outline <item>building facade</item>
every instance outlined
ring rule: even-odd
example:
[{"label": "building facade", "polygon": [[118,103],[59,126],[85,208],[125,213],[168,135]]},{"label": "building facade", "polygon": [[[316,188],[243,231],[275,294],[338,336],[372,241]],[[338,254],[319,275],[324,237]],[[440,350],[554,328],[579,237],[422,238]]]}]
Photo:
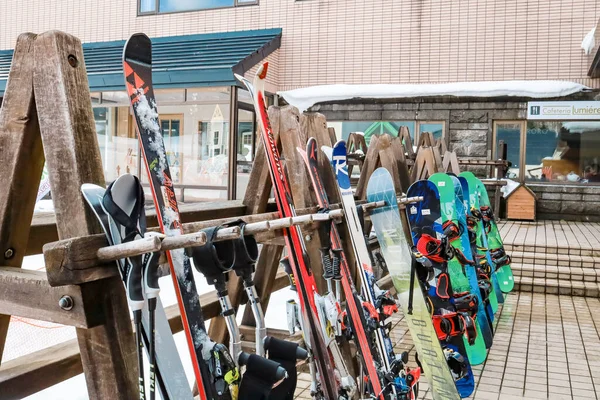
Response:
[{"label": "building facade", "polygon": [[[268,90],[276,103],[278,92],[313,86],[336,84],[435,84],[465,82],[563,80],[585,85],[585,89],[566,96],[541,97],[513,96],[458,97],[451,95],[331,101],[314,105],[311,110],[324,113],[341,138],[352,132],[396,134],[399,126],[407,126],[414,137],[427,130],[444,139],[461,157],[494,158],[499,139],[508,144],[509,177],[528,183],[539,196],[539,214],[550,216],[589,214],[600,215],[600,202],[596,202],[596,175],[600,176],[600,116],[573,119],[530,119],[527,107],[534,101],[595,101],[600,87],[600,28],[595,35],[595,43],[586,54],[581,47],[582,40],[599,23],[600,3],[575,0],[526,1],[516,0],[470,0],[439,3],[431,0],[379,0],[375,1],[301,0],[65,0],[49,3],[45,0],[27,0],[27,8],[12,0],[0,2],[0,50],[10,51],[20,32],[59,29],[75,35],[92,47],[99,42],[111,46],[140,31],[157,40],[185,41],[187,37],[209,35],[217,46],[221,33],[281,30],[280,44],[246,60],[255,64],[263,58],[271,62]],[[190,187],[179,194],[190,201],[241,196],[255,149],[255,120],[245,92],[232,81],[199,84],[192,78],[159,85],[159,110],[173,174],[180,185]],[[139,172],[139,154],[123,88],[100,84],[92,90],[99,140],[108,181],[125,172]],[[252,75],[255,65],[244,65],[243,72]],[[86,64],[103,60],[86,54]]]}]

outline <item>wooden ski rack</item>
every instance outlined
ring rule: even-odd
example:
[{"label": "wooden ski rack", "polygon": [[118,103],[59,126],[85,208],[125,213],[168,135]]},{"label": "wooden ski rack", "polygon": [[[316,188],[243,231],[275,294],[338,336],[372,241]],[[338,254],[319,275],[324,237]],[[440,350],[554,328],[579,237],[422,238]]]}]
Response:
[{"label": "wooden ski rack", "polygon": [[[0,185],[8,190],[0,191],[0,360],[4,348],[11,315],[75,326],[77,338],[0,364],[0,391],[3,400],[20,399],[84,372],[90,399],[136,398],[138,389],[136,353],[130,317],[121,279],[113,260],[126,256],[193,246],[206,242],[203,229],[242,219],[247,223],[245,234],[253,233],[262,246],[256,267],[255,282],[263,310],[268,306],[270,294],[288,285],[288,276],[278,267],[284,247],[281,229],[299,224],[305,237],[306,251],[315,276],[321,276],[319,230],[314,228],[323,221],[336,220],[348,263],[357,282],[356,262],[340,203],[339,191],[329,162],[323,154],[319,155],[320,170],[331,204],[329,213],[320,213],[304,163],[296,148],[304,148],[308,137],[315,137],[319,147],[333,145],[337,138],[322,114],[300,113],[294,107],[271,107],[268,111],[274,136],[281,149],[298,217],[281,219],[269,199],[272,185],[263,147],[258,145],[246,192],[243,201],[212,202],[180,206],[184,235],[174,238],[154,236],[126,244],[109,246],[94,215],[88,208],[80,192],[82,183],[105,185],[81,43],[77,38],[57,30],[38,35],[27,33],[18,37],[0,116],[0,158],[4,162],[0,177]],[[434,143],[432,135],[423,134],[415,155],[407,127],[401,127],[398,137],[372,135],[369,146],[361,135],[352,136],[351,149],[364,152],[351,167],[361,171],[356,190],[357,199],[366,210],[383,204],[364,204],[367,181],[375,169],[381,166],[392,172],[401,209],[406,203],[422,200],[418,198],[404,199],[402,195],[414,180],[442,170],[443,143]],[[215,291],[200,295],[204,317],[211,320],[209,334],[214,341],[227,342],[226,328]],[[47,164],[56,216],[32,215],[44,160]],[[240,279],[233,273],[229,275],[228,290],[232,305],[236,309],[247,300]],[[21,270],[23,256],[44,253],[45,271]],[[183,330],[178,305],[165,308],[173,333]],[[240,329],[245,338],[253,338],[254,317],[247,306]],[[218,235],[219,241],[239,237],[239,228],[224,228]],[[358,368],[352,347],[342,351],[348,357],[350,369]],[[151,230],[157,231],[156,215],[150,212],[146,221]],[[269,334],[284,338],[290,336],[287,332],[270,330]],[[320,292],[327,288],[323,279],[316,279]],[[60,308],[66,295],[73,306]],[[390,288],[391,280],[387,277],[379,283]],[[455,171],[454,157],[448,164]]]}]

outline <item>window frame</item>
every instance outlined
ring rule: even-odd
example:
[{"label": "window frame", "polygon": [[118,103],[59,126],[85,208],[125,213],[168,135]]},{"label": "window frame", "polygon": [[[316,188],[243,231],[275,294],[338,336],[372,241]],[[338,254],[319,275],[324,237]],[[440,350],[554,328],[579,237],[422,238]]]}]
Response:
[{"label": "window frame", "polygon": [[494,120],[492,128],[492,142],[491,157],[494,161],[496,159],[497,147],[497,128],[498,124],[514,124],[520,126],[520,134],[519,143],[520,147],[519,156],[519,167],[518,180],[522,185],[525,181],[524,177],[525,175],[525,165],[526,143],[526,132],[527,120]]},{"label": "window frame", "polygon": [[412,144],[416,145],[419,143],[421,131],[420,126],[422,124],[441,124],[442,126],[442,138],[446,144],[448,146],[448,142],[446,128],[446,121],[444,120],[413,120],[415,123],[415,136],[414,143]]},{"label": "window frame", "polygon": [[259,0],[233,0],[234,5],[230,6],[225,6],[210,8],[202,8],[186,10],[175,11],[159,12],[160,0],[154,0],[154,11],[141,12],[141,4],[142,0],[137,0],[136,13],[138,17],[153,15],[161,15],[181,13],[191,12],[206,11],[224,9],[229,9],[233,8],[250,6],[259,5]]}]

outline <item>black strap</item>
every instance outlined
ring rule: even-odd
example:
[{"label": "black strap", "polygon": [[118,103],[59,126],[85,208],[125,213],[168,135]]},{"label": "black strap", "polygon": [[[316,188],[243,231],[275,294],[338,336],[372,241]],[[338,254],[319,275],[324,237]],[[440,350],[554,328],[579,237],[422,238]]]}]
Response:
[{"label": "black strap", "polygon": [[222,226],[217,226],[204,229],[207,239],[205,245],[187,248],[186,252],[189,257],[193,259],[195,268],[206,277],[208,283],[217,286],[217,290],[221,292],[225,290],[225,283],[227,280],[227,275],[223,273],[229,271],[233,266],[235,259],[235,255],[233,242],[229,240],[218,242],[213,242]]}]

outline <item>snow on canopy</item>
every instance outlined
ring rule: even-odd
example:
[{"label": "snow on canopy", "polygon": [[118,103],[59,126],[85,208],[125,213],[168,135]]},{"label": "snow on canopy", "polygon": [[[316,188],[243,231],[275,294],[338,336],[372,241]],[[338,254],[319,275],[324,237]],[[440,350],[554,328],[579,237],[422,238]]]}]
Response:
[{"label": "snow on canopy", "polygon": [[588,87],[577,83],[566,81],[551,81],[547,80],[521,81],[508,81],[457,82],[453,83],[431,84],[362,84],[352,85],[340,84],[315,86],[279,92],[282,97],[290,104],[296,107],[302,112],[317,103],[361,98],[368,99],[404,98],[438,96],[477,97],[498,97],[505,96],[539,98],[561,97],[588,89]]}]

